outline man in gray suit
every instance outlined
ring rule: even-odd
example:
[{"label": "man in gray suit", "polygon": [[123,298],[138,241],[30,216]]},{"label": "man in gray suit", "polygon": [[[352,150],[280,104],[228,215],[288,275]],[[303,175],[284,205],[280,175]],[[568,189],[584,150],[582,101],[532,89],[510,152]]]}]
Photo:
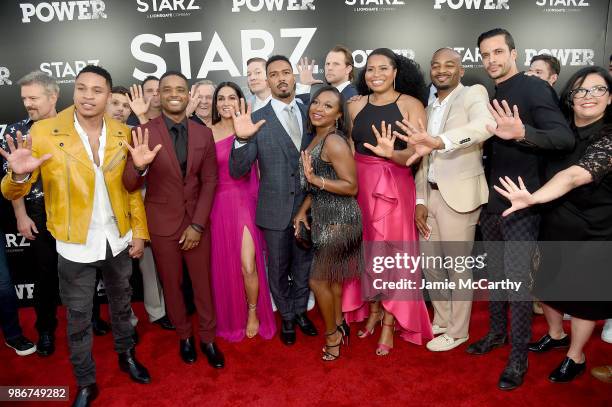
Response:
[{"label": "man in gray suit", "polygon": [[251,115],[251,107],[244,108],[245,102],[241,99],[241,108],[233,114],[236,137],[229,161],[230,173],[233,178],[243,177],[251,171],[256,160],[260,171],[260,183],[256,219],[256,223],[263,230],[268,250],[268,275],[270,290],[282,318],[281,339],[287,346],[295,343],[295,324],[297,323],[304,334],[311,336],[317,335],[316,329],[306,314],[309,291],[308,282],[312,253],[298,246],[294,237],[292,221],[305,196],[300,184],[298,163],[301,151],[309,145],[311,137],[306,130],[306,114],[304,106],[295,101],[295,79],[290,61],[285,56],[275,55],[266,62],[267,81],[272,93],[272,98],[269,103]]}]

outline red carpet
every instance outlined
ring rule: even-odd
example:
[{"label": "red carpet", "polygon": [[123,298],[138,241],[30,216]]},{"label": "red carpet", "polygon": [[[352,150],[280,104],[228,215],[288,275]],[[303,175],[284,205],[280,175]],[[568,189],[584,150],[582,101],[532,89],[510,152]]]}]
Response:
[{"label": "red carpet", "polygon": [[[342,356],[337,362],[325,363],[319,360],[323,337],[308,338],[298,333],[297,344],[292,347],[283,346],[277,337],[269,341],[257,339],[234,344],[218,341],[226,356],[226,368],[216,371],[209,367],[200,352],[195,366],[186,366],[178,357],[178,340],[173,332],[163,331],[145,320],[143,307],[139,302],[134,309],[141,319],[139,326],[141,342],[137,349],[138,358],[148,367],[154,381],[149,385],[134,384],[118,368],[111,335],[94,338],[94,355],[98,370],[98,383],[101,393],[94,406],[171,406],[175,407],[200,406],[383,406],[473,406],[506,405],[555,407],[560,406],[609,406],[612,402],[612,386],[598,381],[586,373],[570,384],[553,384],[547,381],[548,373],[563,359],[564,351],[556,351],[543,355],[530,355],[530,367],[523,386],[511,392],[497,390],[496,384],[510,348],[504,347],[484,356],[472,356],[465,353],[466,344],[453,351],[437,354],[395,338],[396,347],[387,358],[377,357],[374,352],[377,336],[361,340],[355,337],[358,326],[354,325],[350,346],[342,348]],[[69,385],[72,401],[75,385],[68,359],[65,338],[65,320],[63,310],[57,337],[57,351],[51,358],[43,359],[35,355],[18,358],[10,348],[0,346],[0,385]],[[612,362],[612,346],[600,340],[601,322],[586,349],[588,367]],[[471,336],[475,340],[485,333],[487,326],[486,303],[477,303],[473,312]],[[33,309],[22,309],[21,321],[27,336],[36,340]],[[546,331],[544,317],[535,317],[533,337],[541,336]],[[60,402],[31,403],[19,402],[14,403],[0,402],[1,406],[68,405]],[[316,311],[309,314],[320,329],[323,324]]]}]

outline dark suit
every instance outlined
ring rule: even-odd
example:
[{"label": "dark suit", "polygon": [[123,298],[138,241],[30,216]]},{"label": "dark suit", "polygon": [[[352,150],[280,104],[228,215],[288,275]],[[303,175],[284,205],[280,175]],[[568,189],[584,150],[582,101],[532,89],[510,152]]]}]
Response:
[{"label": "dark suit", "polygon": [[[134,167],[131,156],[128,158],[123,177],[124,185],[129,192],[141,188],[146,180],[147,191],[145,199],[145,206],[151,238],[151,243],[156,265],[162,281],[168,314],[182,340],[192,336],[192,328],[186,310],[181,288],[183,273],[183,261],[185,261],[192,282],[195,303],[199,318],[199,333],[202,341],[209,343],[214,341],[216,321],[211,295],[209,272],[210,254],[210,240],[209,217],[217,181],[217,165],[214,141],[211,130],[188,119],[187,164],[184,178],[164,119],[160,116],[140,127],[149,131],[149,147],[159,144],[163,146],[149,167],[145,176],[140,176]],[[197,224],[204,228],[199,245],[188,251],[180,250],[179,239],[186,228],[192,224]]]},{"label": "dark suit", "polygon": [[[235,178],[240,178],[251,170],[253,164],[257,159],[261,176],[256,216],[256,224],[263,229],[268,249],[268,276],[271,293],[283,319],[290,320],[297,314],[305,312],[309,295],[308,278],[312,254],[296,245],[292,223],[293,218],[305,198],[305,194],[301,187],[298,166],[300,155],[288,134],[279,120],[270,102],[265,106],[252,114],[253,123],[263,119],[267,121],[254,136],[242,147],[232,149],[230,156],[230,175]],[[309,145],[311,138],[306,132],[305,126],[306,122],[305,107],[298,103],[302,119],[302,130],[301,151]],[[292,285],[288,281],[288,276],[292,277]]]},{"label": "dark suit", "polygon": [[[310,94],[301,94],[295,96],[298,98],[307,106],[309,105],[311,97],[321,86],[324,86],[324,84],[316,84],[311,86]],[[358,94],[356,87],[351,83],[340,92],[343,97],[345,102],[354,96]]]}]

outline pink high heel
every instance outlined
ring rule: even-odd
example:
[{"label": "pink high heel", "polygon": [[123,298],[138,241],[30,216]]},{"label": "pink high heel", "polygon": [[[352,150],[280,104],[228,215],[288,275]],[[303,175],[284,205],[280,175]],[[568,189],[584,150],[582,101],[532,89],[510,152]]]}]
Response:
[{"label": "pink high heel", "polygon": [[[369,330],[363,329],[358,331],[357,336],[358,338],[363,339],[373,335],[374,331],[375,331],[376,323],[375,323],[373,327]],[[380,314],[379,323],[380,321],[381,327],[383,323],[384,313],[383,309],[375,312],[371,312],[370,314]]]},{"label": "pink high heel", "polygon": [[[393,348],[393,345],[390,346],[379,342],[376,349],[376,354],[379,356],[387,356]],[[395,323],[391,324],[387,324],[383,322],[382,321],[382,325],[385,326],[392,327],[392,335],[394,334],[395,330]]]}]

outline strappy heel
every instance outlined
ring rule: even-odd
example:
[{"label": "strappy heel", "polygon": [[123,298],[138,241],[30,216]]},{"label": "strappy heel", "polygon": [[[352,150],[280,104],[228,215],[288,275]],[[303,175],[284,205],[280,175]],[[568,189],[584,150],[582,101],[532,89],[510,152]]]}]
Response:
[{"label": "strappy heel", "polygon": [[341,324],[337,326],[338,331],[340,331],[345,342],[344,344],[348,346],[349,345],[350,333],[350,327],[346,321],[347,320],[343,319]]},{"label": "strappy heel", "polygon": [[[244,329],[247,331],[246,334],[247,338],[249,338],[250,339],[255,337],[259,332],[259,319],[258,321],[258,325],[256,330],[254,334],[250,335],[248,331],[249,330]],[[247,303],[249,312],[250,311],[256,311],[257,307],[257,304],[253,304]],[[247,319],[247,326],[248,324],[248,317]]]},{"label": "strappy heel", "polygon": [[[377,322],[380,322],[381,326],[383,325],[384,312],[383,310],[379,310],[374,312],[370,312],[370,314],[376,314],[374,315],[380,314],[379,321],[375,322],[374,326],[369,330],[365,329],[361,330],[358,331],[357,336],[358,338],[363,339],[369,336],[373,335]],[[366,325],[367,327],[367,322]]]},{"label": "strappy heel", "polygon": [[[376,349],[376,354],[379,356],[387,356],[393,348],[393,345],[390,346],[379,342]],[[382,322],[382,325],[385,326],[392,327],[392,337],[393,337],[395,330],[395,321],[391,324],[389,324]]]},{"label": "strappy heel", "polygon": [[[340,357],[340,345],[344,343],[344,338],[341,333],[340,339],[337,344],[331,345],[325,344],[323,351],[322,360],[327,362],[334,361]],[[330,333],[326,333],[325,336],[328,337],[333,335],[339,332],[338,328]],[[334,348],[338,348],[338,353],[336,356],[328,351]]]}]

